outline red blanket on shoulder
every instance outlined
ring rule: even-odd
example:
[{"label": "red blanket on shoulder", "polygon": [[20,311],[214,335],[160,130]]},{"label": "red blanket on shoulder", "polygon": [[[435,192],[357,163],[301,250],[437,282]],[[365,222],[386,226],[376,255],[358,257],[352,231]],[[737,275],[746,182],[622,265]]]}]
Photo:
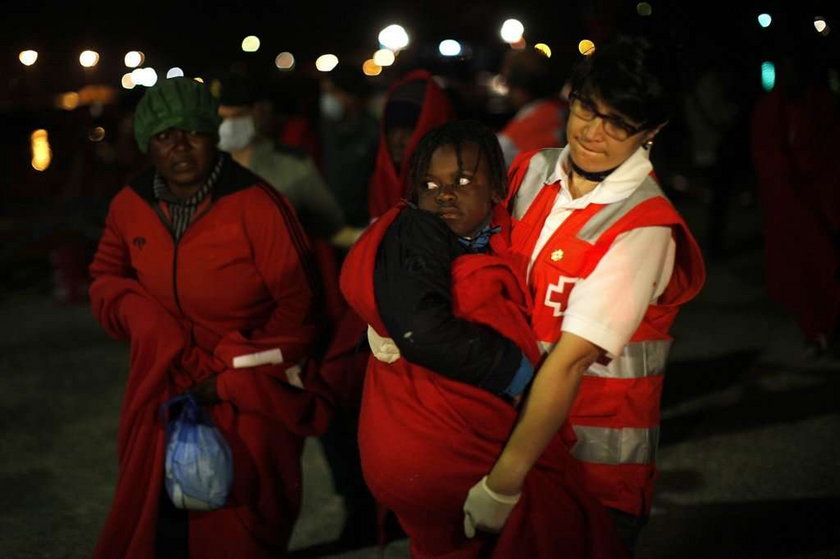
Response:
[{"label": "red blanket on shoulder", "polygon": [[[478,388],[450,380],[402,358],[389,365],[370,358],[366,377],[359,434],[364,476],[376,499],[395,512],[410,538],[413,558],[442,557],[614,558],[623,556],[615,529],[602,506],[581,490],[575,464],[561,435],[557,436],[526,480],[521,499],[499,537],[484,535],[470,541],[464,536],[462,506],[470,487],[491,469],[515,423],[517,411],[506,402]],[[490,326],[517,343],[535,364],[540,357],[526,316],[528,290],[505,260],[511,220],[503,210],[497,208],[492,223],[504,228],[490,239],[494,255],[466,255],[456,259],[452,267],[454,314]],[[341,274],[341,288],[349,304],[383,336],[389,335],[378,314],[374,293],[373,276],[377,248],[390,224],[402,209],[398,205],[373,224],[348,255]]]}]

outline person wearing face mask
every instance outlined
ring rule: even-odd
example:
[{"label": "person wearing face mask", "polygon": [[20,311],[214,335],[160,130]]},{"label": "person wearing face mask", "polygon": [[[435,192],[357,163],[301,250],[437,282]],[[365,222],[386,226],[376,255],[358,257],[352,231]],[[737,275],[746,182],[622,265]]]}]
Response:
[{"label": "person wearing face mask", "polygon": [[230,153],[233,159],[265,180],[288,198],[296,210],[305,230],[314,238],[328,240],[343,232],[344,220],[342,211],[311,159],[294,149],[278,146],[258,133],[255,121],[268,101],[261,99],[261,88],[244,76],[234,75],[221,81],[219,115],[222,119],[219,129],[219,149]]},{"label": "person wearing face mask", "polygon": [[325,77],[321,84],[320,108],[321,112],[321,125],[320,129],[322,162],[325,179],[343,211],[348,225],[356,227],[365,227],[369,221],[367,198],[368,183],[373,172],[379,132],[377,120],[368,109],[370,86],[365,76],[353,68],[339,66]]}]

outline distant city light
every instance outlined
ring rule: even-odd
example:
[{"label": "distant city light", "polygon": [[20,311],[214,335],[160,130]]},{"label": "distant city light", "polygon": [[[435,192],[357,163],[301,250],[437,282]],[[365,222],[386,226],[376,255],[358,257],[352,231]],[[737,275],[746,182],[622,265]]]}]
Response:
[{"label": "distant city light", "polygon": [[62,109],[67,110],[73,110],[77,108],[80,102],[80,94],[74,91],[60,94],[58,100],[58,104]]},{"label": "distant city light", "polygon": [[489,87],[495,94],[505,96],[508,92],[508,87],[504,79],[501,75],[494,75],[489,82]]},{"label": "distant city light", "polygon": [[761,66],[761,80],[762,86],[765,91],[770,91],[774,88],[776,77],[775,65],[769,61],[764,61]]},{"label": "distant city light", "polygon": [[127,90],[133,89],[137,85],[134,80],[131,72],[130,72],[123,75],[121,79],[121,86],[125,89],[129,89]]},{"label": "distant city light", "polygon": [[772,21],[771,14],[763,13],[758,16],[758,21],[759,25],[763,28],[767,28],[771,25]]},{"label": "distant city light", "polygon": [[368,59],[363,63],[362,68],[363,73],[367,76],[376,76],[382,73],[382,67],[376,63],[373,59]]},{"label": "distant city light", "polygon": [[278,69],[287,71],[293,69],[295,65],[295,59],[293,55],[289,52],[282,52],[276,56],[275,60],[275,64]]},{"label": "distant city light", "polygon": [[94,67],[99,61],[100,55],[96,51],[90,50],[86,50],[81,52],[79,56],[79,62],[83,67],[88,68]]},{"label": "distant city light", "polygon": [[459,56],[462,52],[462,48],[461,44],[457,41],[452,39],[447,39],[440,42],[438,49],[441,55],[449,57]]},{"label": "distant city light", "polygon": [[93,142],[100,142],[105,138],[106,132],[104,128],[100,126],[96,126],[90,130],[88,135],[88,139]]},{"label": "distant city light", "polygon": [[588,39],[584,39],[579,42],[578,49],[580,53],[584,55],[588,55],[593,53],[595,49],[595,43]]},{"label": "distant city light", "polygon": [[391,66],[395,61],[395,56],[394,52],[387,48],[383,48],[376,51],[374,54],[372,59],[378,66],[383,67]]},{"label": "distant city light", "polygon": [[47,130],[41,129],[33,131],[30,137],[32,157],[31,164],[34,169],[38,171],[44,171],[49,167],[52,154],[48,138]]},{"label": "distant city light", "polygon": [[323,72],[330,72],[338,65],[339,61],[338,57],[333,54],[325,54],[318,57],[315,64],[317,70]]},{"label": "distant city light", "polygon": [[405,29],[401,26],[396,24],[392,24],[381,30],[378,36],[378,40],[381,46],[393,51],[397,51],[406,48],[409,43],[409,37]]},{"label": "distant city light", "polygon": [[652,13],[652,5],[647,2],[639,2],[636,7],[637,14],[641,16],[650,16]]},{"label": "distant city light", "polygon": [[28,66],[32,66],[37,60],[38,56],[38,52],[34,50],[24,50],[19,53],[19,60],[23,65]]},{"label": "distant city light", "polygon": [[124,59],[124,63],[126,67],[131,68],[136,68],[143,64],[145,60],[145,55],[140,51],[130,51],[125,54]]},{"label": "distant city light", "polygon": [[168,70],[166,74],[166,79],[177,77],[182,77],[185,75],[183,70],[181,68],[177,67],[173,67]]},{"label": "distant city light", "polygon": [[535,45],[534,44],[534,48],[539,51],[543,53],[547,58],[551,58],[552,52],[550,48],[547,44],[543,43],[539,43]]},{"label": "distant city light", "polygon": [[501,38],[508,43],[515,43],[521,40],[524,34],[524,26],[518,19],[507,19],[502,25],[500,32]]},{"label": "distant city light", "polygon": [[253,35],[249,35],[243,39],[241,45],[241,49],[245,52],[255,52],[259,50],[260,46],[260,41],[258,37]]},{"label": "distant city light", "polygon": [[130,75],[136,85],[141,85],[147,87],[151,87],[155,85],[158,79],[156,71],[150,67],[143,68],[134,69]]},{"label": "distant city light", "polygon": [[830,31],[830,26],[829,28],[827,21],[823,17],[817,16],[814,20],[814,25],[816,32],[824,36],[828,35]]}]

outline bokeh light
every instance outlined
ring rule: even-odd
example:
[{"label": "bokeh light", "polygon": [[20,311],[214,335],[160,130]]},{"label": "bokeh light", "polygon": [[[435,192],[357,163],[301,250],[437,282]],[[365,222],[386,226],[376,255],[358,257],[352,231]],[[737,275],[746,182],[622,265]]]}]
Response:
[{"label": "bokeh light", "polygon": [[502,23],[500,31],[501,38],[508,43],[515,43],[521,40],[524,34],[524,26],[518,19],[508,19]]},{"label": "bokeh light", "polygon": [[762,13],[757,18],[759,25],[763,28],[768,28],[772,22],[772,18],[770,14],[766,13]]},{"label": "bokeh light", "polygon": [[52,154],[49,142],[47,130],[39,129],[32,132],[30,140],[32,156],[31,164],[34,169],[38,171],[44,171],[49,167]]},{"label": "bokeh light", "polygon": [[96,51],[90,50],[86,50],[81,52],[79,56],[79,62],[83,67],[87,68],[91,68],[97,65],[98,61],[99,63],[100,55]]},{"label": "bokeh light", "polygon": [[551,58],[552,52],[550,48],[547,44],[543,43],[539,43],[535,45],[534,44],[534,48],[539,51],[543,53],[547,58]]},{"label": "bokeh light", "polygon": [[155,85],[158,79],[156,71],[150,67],[136,69],[131,73],[131,77],[136,85],[141,85],[147,87],[151,87]]},{"label": "bokeh light", "polygon": [[368,59],[363,63],[362,68],[363,73],[367,76],[376,76],[382,73],[382,67],[377,64],[373,59]]},{"label": "bokeh light", "polygon": [[88,139],[93,142],[101,142],[105,138],[106,132],[104,128],[100,126],[98,126],[89,130]]},{"label": "bokeh light", "polygon": [[408,46],[410,39],[405,29],[401,26],[397,24],[393,24],[386,27],[379,33],[378,38],[379,43],[385,48],[395,51],[403,49]]},{"label": "bokeh light", "polygon": [[241,47],[242,51],[247,52],[255,52],[259,50],[260,46],[260,41],[258,37],[254,35],[249,35],[242,40]]},{"label": "bokeh light", "polygon": [[373,60],[378,66],[383,67],[391,66],[395,61],[395,56],[394,52],[387,48],[383,48],[376,51],[373,56]]},{"label": "bokeh light", "polygon": [[81,99],[79,93],[71,91],[59,95],[58,104],[62,109],[67,110],[72,110],[76,109],[79,105]]},{"label": "bokeh light", "polygon": [[443,56],[451,57],[458,56],[462,53],[462,48],[461,44],[457,41],[452,39],[447,39],[440,42],[438,47],[439,53]]},{"label": "bokeh light", "polygon": [[817,16],[814,20],[814,24],[815,30],[821,35],[826,36],[830,33],[830,28],[827,22],[823,17]]},{"label": "bokeh light", "polygon": [[774,63],[769,61],[764,61],[761,66],[761,80],[762,86],[765,91],[770,91],[774,88],[776,77],[776,71]]},{"label": "bokeh light", "polygon": [[140,51],[130,51],[125,54],[124,59],[124,63],[126,67],[131,68],[136,68],[140,66],[144,63],[145,59],[145,55]]},{"label": "bokeh light", "polygon": [[167,79],[177,77],[182,77],[185,75],[183,70],[179,67],[172,67],[167,71],[166,76]]},{"label": "bokeh light", "polygon": [[38,52],[34,50],[24,50],[19,53],[19,60],[23,65],[28,66],[32,66],[37,60],[38,56]]},{"label": "bokeh light", "polygon": [[275,64],[277,68],[281,70],[288,71],[293,69],[295,65],[295,59],[291,52],[281,52],[276,56],[275,60]]},{"label": "bokeh light", "polygon": [[588,39],[584,39],[579,42],[578,47],[579,52],[584,55],[588,55],[593,53],[595,49],[595,43]]},{"label": "bokeh light", "polygon": [[121,86],[125,89],[129,89],[127,90],[133,89],[137,85],[134,80],[132,74],[130,72],[123,75],[121,79]]},{"label": "bokeh light", "polygon": [[337,56],[333,54],[325,54],[318,57],[315,64],[317,70],[323,72],[329,72],[333,70],[338,64],[339,60]]},{"label": "bokeh light", "polygon": [[652,15],[652,5],[647,2],[639,2],[636,7],[637,14],[644,17]]}]

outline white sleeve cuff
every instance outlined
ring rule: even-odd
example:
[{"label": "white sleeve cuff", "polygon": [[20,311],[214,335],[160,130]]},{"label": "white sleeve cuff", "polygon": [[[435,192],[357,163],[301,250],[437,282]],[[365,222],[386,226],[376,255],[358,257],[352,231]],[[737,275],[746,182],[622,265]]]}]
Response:
[{"label": "white sleeve cuff", "polygon": [[610,358],[613,358],[620,353],[629,340],[620,334],[605,327],[599,322],[586,317],[567,313],[564,317],[561,330],[565,332],[569,332],[578,336],[592,343],[605,350]]}]

